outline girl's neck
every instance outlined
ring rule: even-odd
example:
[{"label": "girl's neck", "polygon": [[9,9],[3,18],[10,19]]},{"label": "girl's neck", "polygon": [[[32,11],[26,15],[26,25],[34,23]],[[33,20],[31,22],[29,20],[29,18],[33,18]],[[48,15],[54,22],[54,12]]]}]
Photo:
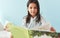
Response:
[{"label": "girl's neck", "polygon": [[32,18],[35,18],[37,16],[32,16]]},{"label": "girl's neck", "polygon": [[32,16],[33,19],[35,16]]}]

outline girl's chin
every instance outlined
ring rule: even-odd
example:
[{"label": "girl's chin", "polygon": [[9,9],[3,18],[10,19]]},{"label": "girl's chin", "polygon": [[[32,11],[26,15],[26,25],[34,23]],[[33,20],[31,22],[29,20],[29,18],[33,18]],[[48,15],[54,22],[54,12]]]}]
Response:
[{"label": "girl's chin", "polygon": [[35,17],[35,15],[32,15],[32,17]]}]

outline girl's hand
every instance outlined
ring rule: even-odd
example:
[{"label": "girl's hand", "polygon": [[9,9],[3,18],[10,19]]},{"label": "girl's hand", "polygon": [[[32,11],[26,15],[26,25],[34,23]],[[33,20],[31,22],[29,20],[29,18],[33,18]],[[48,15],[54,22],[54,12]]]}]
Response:
[{"label": "girl's hand", "polygon": [[56,31],[52,26],[50,29],[51,32],[56,32]]}]

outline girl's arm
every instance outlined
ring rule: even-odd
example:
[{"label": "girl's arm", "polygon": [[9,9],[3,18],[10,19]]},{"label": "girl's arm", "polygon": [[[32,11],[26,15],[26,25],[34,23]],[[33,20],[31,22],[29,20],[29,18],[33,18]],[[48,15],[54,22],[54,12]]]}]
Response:
[{"label": "girl's arm", "polygon": [[[50,25],[52,24],[48,24],[50,28],[51,33],[52,32],[56,32],[56,30]],[[42,17],[41,18],[42,25],[45,25],[46,23],[45,19]]]}]

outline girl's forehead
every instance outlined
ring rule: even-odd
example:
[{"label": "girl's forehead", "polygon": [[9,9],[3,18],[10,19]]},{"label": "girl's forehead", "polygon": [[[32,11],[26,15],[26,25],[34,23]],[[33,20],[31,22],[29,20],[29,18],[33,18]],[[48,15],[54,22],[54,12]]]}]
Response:
[{"label": "girl's forehead", "polygon": [[38,6],[34,3],[30,3],[29,6]]}]

